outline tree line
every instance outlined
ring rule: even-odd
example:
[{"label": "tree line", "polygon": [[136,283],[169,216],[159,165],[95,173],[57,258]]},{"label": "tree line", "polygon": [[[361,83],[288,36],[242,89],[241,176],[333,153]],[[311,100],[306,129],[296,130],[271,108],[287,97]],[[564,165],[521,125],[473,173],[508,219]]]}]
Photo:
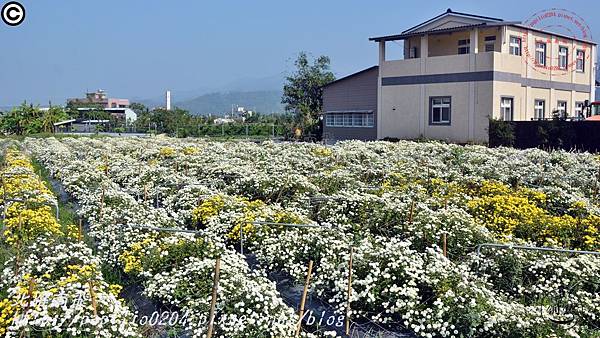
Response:
[{"label": "tree line", "polygon": [[[301,135],[311,135],[319,139],[322,131],[322,119],[321,115],[323,86],[335,80],[335,76],[330,69],[330,59],[326,56],[320,56],[311,61],[307,53],[301,52],[294,63],[295,70],[285,78],[282,99],[286,112],[281,114],[266,114],[256,113],[245,117],[244,122],[224,125],[215,125],[214,120],[218,117],[212,116],[195,115],[180,108],[169,110],[162,108],[149,109],[140,103],[132,103],[129,107],[137,113],[137,121],[127,125],[129,130],[167,134],[180,137],[197,136],[229,136],[245,134],[260,135],[276,134],[287,137],[297,137]],[[102,106],[96,104],[69,102],[65,107],[55,106],[44,109],[25,102],[0,116],[0,131],[5,135],[24,135],[54,132],[54,123],[77,118],[100,120],[108,120],[108,130],[116,132],[125,132],[126,121],[102,110]],[[88,108],[81,111],[77,108]]]}]

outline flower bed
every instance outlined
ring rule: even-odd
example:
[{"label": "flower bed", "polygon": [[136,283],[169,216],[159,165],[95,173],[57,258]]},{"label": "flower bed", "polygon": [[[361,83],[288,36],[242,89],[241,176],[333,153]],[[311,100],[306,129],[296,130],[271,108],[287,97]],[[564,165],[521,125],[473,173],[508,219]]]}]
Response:
[{"label": "flower bed", "polygon": [[[145,140],[101,140],[82,139],[57,141],[28,140],[27,144],[80,200],[89,200],[82,209],[97,227],[92,229],[110,261],[119,261],[130,273],[139,275],[150,294],[181,305],[183,300],[171,297],[163,286],[178,289],[187,273],[210,281],[209,262],[181,247],[172,236],[151,238],[136,229],[115,229],[115,220],[200,229],[213,242],[240,260],[231,250],[238,242],[241,227],[247,249],[253,252],[267,271],[284,271],[300,282],[305,276],[308,259],[317,264],[312,289],[343,313],[345,307],[350,246],[354,248],[352,319],[377,321],[391,328],[405,327],[422,336],[515,336],[563,336],[576,333],[583,337],[595,337],[600,318],[597,280],[600,280],[599,259],[589,256],[568,257],[555,254],[524,253],[514,250],[485,252],[482,258],[473,253],[478,243],[493,242],[598,250],[598,186],[595,178],[600,167],[593,155],[456,146],[431,143],[345,142],[329,149],[305,144],[214,143],[167,139]],[[566,325],[555,324],[544,315],[553,294],[565,295],[577,319]],[[322,226],[313,230],[251,224],[256,220],[283,223],[308,223]],[[163,277],[166,262],[191,262],[198,270],[170,269]],[[442,256],[442,233],[447,233],[448,257]],[[206,303],[186,303],[189,308],[205,309]],[[104,195],[102,217],[97,217],[100,197]],[[196,289],[184,287],[182,293],[196,294]],[[206,295],[206,285],[195,285],[201,293]],[[60,164],[68,158],[73,164],[65,167]],[[237,271],[250,275],[245,267]],[[180,252],[170,259],[171,251]],[[279,304],[276,295],[270,301]]]},{"label": "flower bed", "polygon": [[8,149],[5,154],[5,167],[2,171],[3,183],[1,195],[6,212],[4,219],[1,244],[6,251],[12,254],[2,265],[0,288],[3,292],[3,298],[0,304],[0,334],[4,337],[80,336],[113,337],[140,337],[138,327],[132,321],[132,314],[118,296],[121,286],[106,283],[100,271],[100,261],[80,239],[80,235],[76,226],[59,224],[50,205],[56,204],[51,192],[34,172],[30,161],[24,154],[14,149]]},{"label": "flower bed", "polygon": [[[207,233],[199,238],[189,234],[168,233],[145,230],[139,227],[173,227],[178,225],[168,215],[150,206],[151,202],[142,203],[126,192],[128,188],[127,184],[119,185],[106,176],[103,153],[97,159],[89,158],[84,161],[76,161],[74,153],[57,145],[54,151],[43,150],[30,143],[30,147],[81,205],[80,211],[90,224],[90,234],[96,241],[104,261],[115,266],[120,266],[133,280],[142,285],[147,296],[169,305],[181,314],[182,319],[177,323],[181,330],[196,336],[206,335],[215,261],[218,255],[221,259],[221,268],[219,294],[217,305],[215,335],[230,337],[264,336],[269,337],[285,337],[294,335],[296,321],[293,309],[287,306],[279,296],[274,284],[261,274],[251,272],[246,262],[240,255],[225,247],[219,236]],[[169,156],[170,152],[162,150],[162,156]],[[72,163],[64,167],[65,161]]]}]

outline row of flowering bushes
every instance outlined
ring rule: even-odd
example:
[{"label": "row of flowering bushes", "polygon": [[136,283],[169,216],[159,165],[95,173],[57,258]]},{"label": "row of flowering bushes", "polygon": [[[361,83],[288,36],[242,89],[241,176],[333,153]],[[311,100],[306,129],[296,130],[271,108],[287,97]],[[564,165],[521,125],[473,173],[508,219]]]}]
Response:
[{"label": "row of flowering bushes", "polygon": [[88,336],[103,337],[139,337],[138,328],[132,321],[132,314],[118,296],[122,286],[106,283],[100,271],[101,262],[82,241],[77,227],[73,225],[60,225],[51,206],[57,203],[52,193],[35,173],[29,158],[14,148],[9,148],[4,154],[4,166],[1,172],[2,178],[1,197],[5,212],[0,243],[8,258],[2,262],[0,285],[0,335],[4,337]]},{"label": "row of flowering bushes", "polygon": [[[572,258],[512,251],[489,254],[483,260],[472,253],[477,244],[493,241],[543,245],[556,245],[597,250],[597,186],[593,178],[599,166],[593,156],[562,153],[522,152],[512,150],[411,143],[347,143],[333,148],[305,145],[188,142],[179,140],[112,140],[108,142],[83,139],[62,141],[50,148],[63,147],[86,163],[108,174],[112,183],[138,203],[135,208],[149,208],[172,224],[203,230],[217,242],[231,245],[237,242],[241,227],[250,248],[267,270],[283,270],[299,280],[305,276],[307,260],[316,260],[315,290],[342,311],[344,305],[349,247],[354,246],[355,260],[352,306],[353,318],[379,321],[393,327],[405,326],[421,336],[562,336],[576,333],[582,336],[593,336],[598,327],[598,285],[592,281],[600,279],[597,259],[586,256]],[[172,248],[158,239],[138,238],[118,256],[128,271],[139,273],[161,271],[162,260],[158,253]],[[542,315],[548,304],[548,294],[570,290],[570,302],[577,304],[575,325],[555,325]],[[314,230],[259,226],[252,224],[255,219],[281,223],[319,223],[323,228]],[[449,261],[439,250],[440,234],[448,233]],[[40,148],[39,141],[30,141],[32,146]]]},{"label": "row of flowering bushes", "polygon": [[[95,240],[104,262],[121,268],[133,282],[142,284],[145,295],[166,305],[180,313],[180,320],[173,326],[164,329],[178,329],[195,337],[206,335],[212,288],[212,283],[216,256],[221,257],[221,271],[217,305],[215,335],[226,337],[289,337],[294,335],[297,318],[293,309],[285,304],[271,281],[262,273],[252,271],[241,255],[224,246],[224,240],[214,234],[206,233],[197,235],[147,230],[142,227],[178,227],[177,223],[166,213],[138,200],[126,193],[127,188],[114,183],[106,173],[117,169],[107,167],[105,162],[106,154],[92,149],[78,149],[66,147],[58,141],[49,140],[38,142],[30,140],[27,145],[78,202],[82,216],[88,220],[90,227],[89,235]],[[89,157],[79,158],[78,150],[86,152]]]}]

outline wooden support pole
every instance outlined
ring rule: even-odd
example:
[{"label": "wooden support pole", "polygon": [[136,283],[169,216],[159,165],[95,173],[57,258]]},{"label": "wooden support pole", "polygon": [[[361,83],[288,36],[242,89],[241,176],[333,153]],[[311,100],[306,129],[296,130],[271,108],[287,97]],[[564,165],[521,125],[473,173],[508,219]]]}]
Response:
[{"label": "wooden support pole", "polygon": [[447,256],[447,234],[445,231],[442,235],[443,249],[443,254],[446,258]]},{"label": "wooden support pole", "polygon": [[92,281],[88,281],[89,289],[92,305],[93,310],[95,318],[96,317],[98,317],[97,309],[97,305],[96,296],[94,290]]},{"label": "wooden support pole", "polygon": [[243,226],[244,225],[240,224],[240,229],[239,233],[240,239],[240,252],[243,256],[244,253],[243,246]]},{"label": "wooden support pole", "polygon": [[[20,257],[21,249],[21,243],[19,238],[17,235],[15,245],[16,245],[15,266],[15,276],[19,276],[20,266],[20,261],[21,255]],[[18,217],[18,226],[19,228],[18,230],[20,233],[22,225],[22,221],[20,211]]]},{"label": "wooden support pole", "polygon": [[31,306],[31,302],[33,298],[33,294],[35,282],[33,278],[30,278],[29,281],[28,294],[28,298],[26,308],[24,312],[26,313],[30,307]]},{"label": "wooden support pole", "polygon": [[20,266],[19,267],[20,257],[20,250],[19,248],[15,256],[15,276],[16,278],[19,274]]},{"label": "wooden support pole", "polygon": [[104,216],[103,215],[104,200],[104,196],[105,192],[104,193],[104,188],[102,188],[102,190],[100,198],[100,217]]},{"label": "wooden support pole", "polygon": [[78,240],[81,241],[82,241],[83,237],[83,220],[81,219],[79,219],[79,223],[78,236]]},{"label": "wooden support pole", "polygon": [[349,267],[348,285],[347,294],[347,304],[345,320],[345,331],[346,335],[350,336],[350,319],[351,305],[352,283],[352,278],[353,272],[352,268],[353,262],[353,247],[350,248]]},{"label": "wooden support pole", "polygon": [[212,338],[214,325],[215,314],[216,302],[218,294],[217,293],[219,285],[220,271],[220,257],[216,258],[215,266],[213,286],[211,302],[210,308],[209,319],[208,325],[207,338]]},{"label": "wooden support pole", "polygon": [[408,224],[411,225],[413,221],[414,207],[414,201],[412,201],[410,206],[409,215]]},{"label": "wooden support pole", "polygon": [[146,185],[144,187],[144,202],[146,202],[148,197],[148,189]]},{"label": "wooden support pole", "polygon": [[299,337],[301,330],[302,325],[302,321],[304,314],[304,309],[307,295],[312,273],[313,266],[313,262],[311,259],[309,262],[307,275],[304,287],[300,304],[299,314],[299,318],[297,324],[296,330],[295,337]]},{"label": "wooden support pole", "polygon": [[[33,291],[35,283],[34,279],[32,277],[29,281],[28,296],[26,307],[24,309],[23,315],[26,315],[29,310],[31,306],[31,302],[33,298]],[[25,329],[23,329],[20,333],[19,338],[24,338],[25,336]]]}]

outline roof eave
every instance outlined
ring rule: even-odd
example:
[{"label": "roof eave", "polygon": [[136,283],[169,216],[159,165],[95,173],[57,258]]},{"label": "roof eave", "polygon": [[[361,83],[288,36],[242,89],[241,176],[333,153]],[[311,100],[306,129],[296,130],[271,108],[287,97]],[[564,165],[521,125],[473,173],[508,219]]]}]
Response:
[{"label": "roof eave", "polygon": [[478,19],[498,22],[502,22],[504,19],[485,16],[453,11],[448,7],[447,11],[438,15],[419,24],[407,29],[401,33],[403,34],[412,32],[416,29],[443,17],[449,15],[454,15]]},{"label": "roof eave", "polygon": [[597,45],[597,43],[593,41],[574,37],[570,37],[562,34],[524,25],[519,21],[513,21],[509,22],[485,23],[461,26],[444,29],[426,31],[400,34],[376,37],[369,38],[369,41],[373,41],[377,42],[384,41],[388,41],[403,40],[412,37],[426,35],[445,34],[465,30],[469,30],[474,28],[489,27],[497,27],[510,26],[535,31],[546,34],[553,35],[593,45]]}]

